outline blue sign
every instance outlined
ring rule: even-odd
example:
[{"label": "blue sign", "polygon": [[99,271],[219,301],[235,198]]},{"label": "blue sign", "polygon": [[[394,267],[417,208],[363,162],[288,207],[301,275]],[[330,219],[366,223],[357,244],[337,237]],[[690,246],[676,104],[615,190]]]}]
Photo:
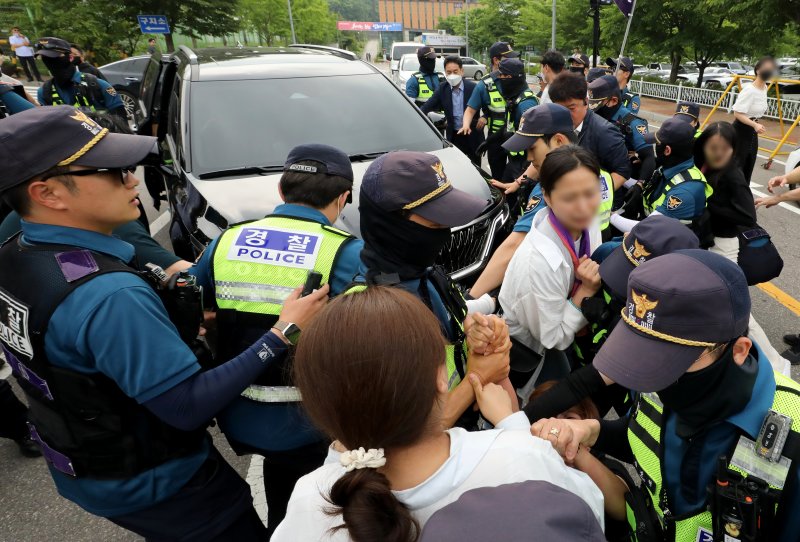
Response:
[{"label": "blue sign", "polygon": [[390,23],[374,22],[372,29],[374,31],[397,32],[403,31],[402,23]]},{"label": "blue sign", "polygon": [[138,15],[137,19],[142,33],[147,34],[170,34],[170,28],[166,17],[162,15]]},{"label": "blue sign", "polygon": [[244,227],[228,251],[228,260],[242,261],[246,262],[268,264],[307,269],[313,269],[315,264],[321,243],[320,235],[279,229],[275,228],[251,227]]}]

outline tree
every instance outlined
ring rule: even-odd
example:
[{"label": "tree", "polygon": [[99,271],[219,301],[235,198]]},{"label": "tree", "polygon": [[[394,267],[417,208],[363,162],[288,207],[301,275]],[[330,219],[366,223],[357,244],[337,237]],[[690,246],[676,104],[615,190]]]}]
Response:
[{"label": "tree", "polygon": [[259,37],[260,42],[272,47],[277,37],[290,35],[290,29],[287,4],[284,0],[240,0],[240,13],[245,29],[254,31]]},{"label": "tree", "polygon": [[[513,44],[516,32],[515,23],[520,17],[523,0],[486,0],[481,7],[469,9],[469,45],[472,50],[484,50],[496,41],[507,41]],[[459,13],[439,20],[439,28],[456,35],[465,35],[465,20],[464,11]]]},{"label": "tree", "polygon": [[331,11],[339,15],[340,20],[357,21],[378,21],[378,14],[377,3],[373,0],[329,0],[329,6]]},{"label": "tree", "polygon": [[320,44],[329,44],[336,41],[336,16],[330,11],[327,0],[292,0],[292,7],[294,19],[296,38],[299,43]]}]

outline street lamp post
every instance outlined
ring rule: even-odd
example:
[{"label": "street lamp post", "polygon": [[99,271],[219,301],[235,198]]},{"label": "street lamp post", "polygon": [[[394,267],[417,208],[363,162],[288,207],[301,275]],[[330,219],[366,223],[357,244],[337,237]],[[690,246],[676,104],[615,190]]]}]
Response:
[{"label": "street lamp post", "polygon": [[297,43],[294,26],[293,19],[291,3],[291,0],[287,0],[289,20],[292,39],[292,43]]},{"label": "street lamp post", "polygon": [[552,0],[552,20],[551,43],[551,49],[556,50],[556,0]]},{"label": "street lamp post", "polygon": [[465,0],[465,28],[466,50],[466,56],[468,57],[470,56],[469,43],[469,0]]}]

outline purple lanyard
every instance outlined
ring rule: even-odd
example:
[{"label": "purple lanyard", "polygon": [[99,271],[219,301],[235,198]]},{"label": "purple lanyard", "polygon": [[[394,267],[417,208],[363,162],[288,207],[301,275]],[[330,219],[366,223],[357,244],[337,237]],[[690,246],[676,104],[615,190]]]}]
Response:
[{"label": "purple lanyard", "polygon": [[[576,254],[572,237],[566,229],[550,210],[548,216],[549,222],[562,242],[569,252],[572,262],[574,274],[575,275],[581,259],[584,256],[590,256],[590,251],[589,234],[588,230],[583,230],[581,238],[579,252]],[[581,281],[575,278],[570,297],[572,296],[580,285]]]}]

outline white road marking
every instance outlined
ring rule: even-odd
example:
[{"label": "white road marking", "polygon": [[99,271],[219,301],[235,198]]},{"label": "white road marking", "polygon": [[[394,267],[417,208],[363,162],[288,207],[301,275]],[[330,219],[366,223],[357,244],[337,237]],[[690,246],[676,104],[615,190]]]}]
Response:
[{"label": "white road marking", "polygon": [[263,479],[263,456],[257,455],[252,455],[246,478],[247,483],[251,486],[251,492],[253,499],[253,505],[263,523],[267,526],[267,505]]},{"label": "white road marking", "polygon": [[170,220],[170,213],[166,211],[160,215],[160,216],[150,223],[150,232],[151,236],[155,236],[157,234],[165,227],[166,227]]}]

